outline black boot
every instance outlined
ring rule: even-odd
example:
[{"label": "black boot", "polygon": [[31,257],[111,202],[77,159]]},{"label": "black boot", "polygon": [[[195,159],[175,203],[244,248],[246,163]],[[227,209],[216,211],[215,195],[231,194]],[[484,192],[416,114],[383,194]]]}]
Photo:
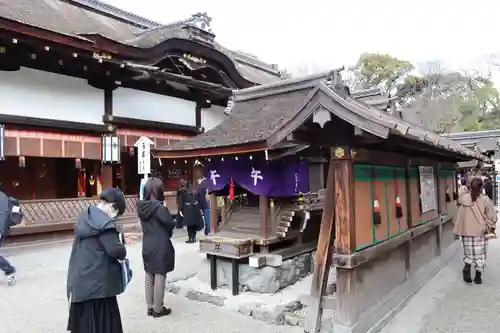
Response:
[{"label": "black boot", "polygon": [[482,273],[477,271],[476,270],[474,281],[475,284],[482,284]]},{"label": "black boot", "polygon": [[170,315],[172,311],[170,308],[166,308],[164,306],[160,312],[157,312],[153,310],[152,315],[153,318],[157,318],[165,316]]},{"label": "black boot", "polygon": [[471,272],[471,265],[466,263],[463,269],[463,278],[464,282],[468,283],[472,283]]}]

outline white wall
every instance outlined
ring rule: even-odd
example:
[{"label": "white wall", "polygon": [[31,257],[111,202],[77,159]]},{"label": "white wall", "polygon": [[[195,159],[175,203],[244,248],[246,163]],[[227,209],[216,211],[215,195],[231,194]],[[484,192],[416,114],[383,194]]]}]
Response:
[{"label": "white wall", "polygon": [[23,116],[97,124],[101,124],[104,111],[104,92],[89,86],[85,80],[22,67],[19,71],[10,72],[0,71],[0,113],[5,114]]},{"label": "white wall", "polygon": [[225,107],[222,107],[214,105],[207,109],[202,109],[201,114],[201,121],[202,127],[204,127],[206,131],[211,129],[219,124],[227,118],[227,115],[224,114]]},{"label": "white wall", "polygon": [[117,88],[113,93],[113,114],[116,116],[168,123],[196,126],[195,111],[196,103],[194,102],[168,96],[124,88]]}]

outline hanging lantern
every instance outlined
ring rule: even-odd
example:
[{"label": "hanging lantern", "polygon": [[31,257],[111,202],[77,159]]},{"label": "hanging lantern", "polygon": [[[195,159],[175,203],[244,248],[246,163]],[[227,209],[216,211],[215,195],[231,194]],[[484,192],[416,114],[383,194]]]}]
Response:
[{"label": "hanging lantern", "polygon": [[26,167],[26,163],[25,158],[24,156],[19,156],[18,163],[19,168],[23,168]]},{"label": "hanging lantern", "polygon": [[102,163],[121,163],[120,148],[120,137],[116,135],[112,134],[103,134],[101,142],[101,159]]},{"label": "hanging lantern", "polygon": [[129,147],[129,156],[132,156],[133,157],[135,153],[134,148],[135,147]]},{"label": "hanging lantern", "polygon": [[232,177],[230,177],[230,181],[229,194],[229,199],[230,201],[234,201],[235,197],[235,191],[234,187],[235,187]]},{"label": "hanging lantern", "polygon": [[81,169],[82,167],[81,159],[80,158],[76,158],[75,161],[75,168],[77,169]]}]

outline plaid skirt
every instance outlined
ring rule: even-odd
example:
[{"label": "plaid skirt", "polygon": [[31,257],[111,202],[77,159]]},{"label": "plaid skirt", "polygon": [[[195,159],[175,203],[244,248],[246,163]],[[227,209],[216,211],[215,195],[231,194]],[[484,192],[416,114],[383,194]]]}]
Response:
[{"label": "plaid skirt", "polygon": [[462,242],[464,250],[464,262],[467,264],[474,265],[476,270],[482,272],[484,268],[486,259],[487,251],[488,240],[483,236],[462,236]]}]

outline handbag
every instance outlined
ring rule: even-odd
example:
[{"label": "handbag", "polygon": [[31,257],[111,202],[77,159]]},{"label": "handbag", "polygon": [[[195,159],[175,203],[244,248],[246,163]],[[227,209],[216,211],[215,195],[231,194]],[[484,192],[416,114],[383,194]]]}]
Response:
[{"label": "handbag", "polygon": [[474,214],[475,214],[477,219],[483,223],[485,227],[485,238],[488,239],[493,239],[497,237],[496,235],[495,224],[490,221],[484,214],[482,214],[479,208],[475,202],[474,202],[472,206]]},{"label": "handbag", "polygon": [[[126,258],[123,260],[118,260],[119,265],[120,263],[121,275],[122,285],[122,289],[121,294],[125,291],[127,286],[130,282],[133,274],[131,269],[129,260]],[[122,244],[124,244],[123,236],[120,232],[119,235],[119,239]]]}]

